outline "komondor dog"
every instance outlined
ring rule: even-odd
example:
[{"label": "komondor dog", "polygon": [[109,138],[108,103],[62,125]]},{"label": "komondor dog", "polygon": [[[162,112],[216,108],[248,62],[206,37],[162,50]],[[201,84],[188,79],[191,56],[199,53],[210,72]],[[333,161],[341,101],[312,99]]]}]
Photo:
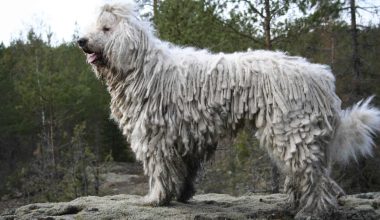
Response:
[{"label": "komondor dog", "polygon": [[229,54],[213,54],[205,50],[179,47],[160,40],[155,36],[150,24],[141,20],[133,3],[103,5],[94,29],[78,40],[79,45],[87,55],[87,60],[92,66],[97,77],[104,81],[112,98],[111,103],[111,116],[118,124],[139,161],[143,163],[145,174],[149,176],[150,192],[145,198],[145,203],[153,205],[166,205],[174,198],[182,202],[187,201],[195,192],[193,184],[197,171],[202,163],[213,154],[220,136],[225,129],[235,130],[243,122],[252,123],[257,129],[256,136],[286,176],[285,191],[289,196],[289,202],[298,213],[297,218],[308,216],[324,216],[337,206],[337,197],[344,194],[343,190],[331,179],[329,169],[333,161],[345,163],[362,155],[371,155],[373,144],[372,135],[380,129],[380,111],[369,104],[371,98],[360,102],[350,109],[341,111],[341,101],[335,93],[334,76],[326,65],[313,64],[302,58],[289,56],[284,53],[259,50]]}]

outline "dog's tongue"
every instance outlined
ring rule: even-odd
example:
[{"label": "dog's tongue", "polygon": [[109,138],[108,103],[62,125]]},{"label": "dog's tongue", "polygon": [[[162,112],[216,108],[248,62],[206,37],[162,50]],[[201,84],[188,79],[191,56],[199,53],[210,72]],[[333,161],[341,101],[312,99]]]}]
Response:
[{"label": "dog's tongue", "polygon": [[88,63],[92,63],[98,59],[96,58],[98,58],[96,53],[93,53],[85,55],[87,56],[87,61]]}]

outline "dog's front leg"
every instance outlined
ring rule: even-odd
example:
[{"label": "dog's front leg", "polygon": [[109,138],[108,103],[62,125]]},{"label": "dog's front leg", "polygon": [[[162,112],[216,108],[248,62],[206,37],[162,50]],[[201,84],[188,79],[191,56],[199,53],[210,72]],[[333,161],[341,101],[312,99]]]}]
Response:
[{"label": "dog's front leg", "polygon": [[186,164],[174,145],[168,142],[165,133],[161,132],[151,136],[151,137],[141,134],[132,137],[138,137],[138,139],[131,142],[131,146],[135,153],[137,159],[143,162],[144,170],[145,175],[149,176],[149,191],[148,195],[144,197],[143,203],[147,205],[157,206],[166,205],[172,200],[172,198],[180,194],[183,190],[184,184],[186,180],[187,172]]}]

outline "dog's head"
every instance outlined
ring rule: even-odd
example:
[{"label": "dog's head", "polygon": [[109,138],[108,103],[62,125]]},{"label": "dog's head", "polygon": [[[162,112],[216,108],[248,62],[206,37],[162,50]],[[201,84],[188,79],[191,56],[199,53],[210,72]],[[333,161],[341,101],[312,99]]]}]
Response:
[{"label": "dog's head", "polygon": [[120,66],[121,61],[123,63],[121,59],[126,57],[135,47],[136,43],[139,37],[138,30],[136,30],[136,21],[138,18],[135,5],[132,2],[128,4],[117,4],[111,5],[107,4],[102,7],[96,22],[88,32],[88,33],[81,37],[77,42],[79,46],[86,54],[87,58],[87,62],[96,67],[100,67],[109,66],[114,67]]}]

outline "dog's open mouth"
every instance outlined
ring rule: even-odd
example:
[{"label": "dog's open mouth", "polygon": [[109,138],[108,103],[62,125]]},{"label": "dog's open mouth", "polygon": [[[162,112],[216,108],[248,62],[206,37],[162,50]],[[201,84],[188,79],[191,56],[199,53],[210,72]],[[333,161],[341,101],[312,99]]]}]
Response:
[{"label": "dog's open mouth", "polygon": [[90,63],[95,63],[98,59],[99,61],[99,57],[97,53],[88,53],[86,54],[87,60],[87,62]]},{"label": "dog's open mouth", "polygon": [[88,63],[93,64],[94,64],[102,60],[102,55],[98,53],[86,53],[87,61]]}]

